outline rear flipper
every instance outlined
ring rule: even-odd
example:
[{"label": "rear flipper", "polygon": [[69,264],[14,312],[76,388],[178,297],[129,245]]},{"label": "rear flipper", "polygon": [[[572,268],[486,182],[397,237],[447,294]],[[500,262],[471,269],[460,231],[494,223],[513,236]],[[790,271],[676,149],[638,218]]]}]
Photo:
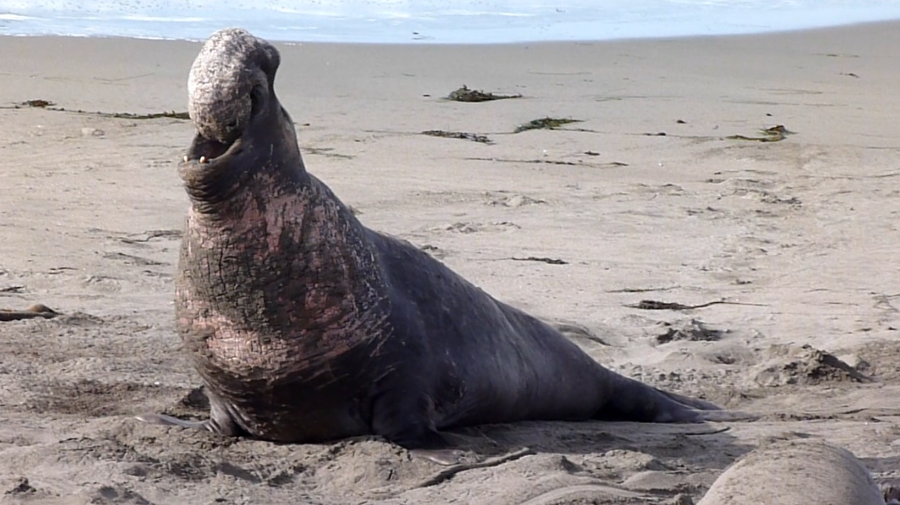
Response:
[{"label": "rear flipper", "polygon": [[608,389],[610,396],[602,409],[594,417],[601,420],[607,420],[664,423],[698,423],[706,421],[723,421],[746,420],[754,417],[749,414],[727,411],[709,402],[673,393],[662,391],[637,381],[611,372],[606,378],[612,383]]},{"label": "rear flipper", "polygon": [[729,410],[725,410],[709,402],[666,391],[657,390],[672,399],[681,404],[691,408],[699,416],[701,421],[722,422],[750,421],[758,419],[761,416],[745,412]]},{"label": "rear flipper", "polygon": [[706,401],[682,395],[653,388],[664,395],[681,404],[698,410],[707,411],[717,411],[722,409],[716,405]]}]

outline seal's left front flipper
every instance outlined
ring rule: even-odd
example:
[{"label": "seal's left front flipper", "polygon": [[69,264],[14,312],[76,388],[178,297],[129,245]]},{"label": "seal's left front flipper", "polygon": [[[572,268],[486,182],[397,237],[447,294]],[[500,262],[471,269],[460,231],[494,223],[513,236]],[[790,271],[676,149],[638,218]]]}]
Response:
[{"label": "seal's left front flipper", "polygon": [[231,405],[220,400],[218,396],[212,394],[207,390],[206,395],[209,400],[210,408],[210,415],[208,419],[201,421],[186,420],[164,414],[146,413],[135,416],[139,420],[151,424],[166,426],[175,426],[190,429],[206,430],[222,436],[233,437],[247,435],[246,431],[236,423],[232,414],[235,410]]},{"label": "seal's left front flipper", "polygon": [[150,424],[166,426],[176,426],[189,429],[195,429],[213,431],[209,420],[199,421],[190,421],[163,414],[146,413],[135,416],[139,420]]}]

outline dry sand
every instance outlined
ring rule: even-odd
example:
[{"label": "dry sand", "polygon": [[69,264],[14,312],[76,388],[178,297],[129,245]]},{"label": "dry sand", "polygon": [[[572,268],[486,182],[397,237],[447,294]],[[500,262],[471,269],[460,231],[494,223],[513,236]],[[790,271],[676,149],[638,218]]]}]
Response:
[{"label": "dry sand", "polygon": [[847,450],[819,440],[796,438],[766,443],[748,454],[728,469],[717,479],[698,505],[802,505],[807,504],[830,505],[885,505],[882,493],[866,468]]},{"label": "dry sand", "polygon": [[[363,223],[413,241],[498,298],[549,320],[573,324],[573,338],[604,365],[653,384],[761,415],[759,420],[702,426],[534,422],[463,430],[469,449],[491,464],[451,473],[372,437],[318,445],[283,446],[140,424],[133,414],[164,409],[197,414],[199,379],[182,356],[172,323],[173,276],[186,200],[174,167],[193,134],[190,122],[172,118],[138,119],[72,111],[139,113],[186,110],[186,76],[199,44],[116,39],[0,38],[0,260],[0,308],[19,310],[40,302],[64,315],[0,323],[0,502],[77,504],[346,503],[683,503],[699,499],[728,465],[766,440],[819,438],[853,451],[878,480],[900,477],[900,268],[900,133],[900,23],[887,23],[789,34],[672,40],[450,47],[315,45],[285,46],[276,91],[296,121],[307,167],[357,210]],[[523,94],[521,99],[459,104],[440,99],[463,84],[486,91]],[[560,129],[510,133],[517,125],[545,116],[581,119]],[[778,124],[795,133],[776,143],[735,139]],[[494,145],[421,135],[435,129],[488,135]],[[681,303],[695,309],[652,310],[630,307],[644,300]],[[33,99],[49,100],[67,111],[11,106]]]}]

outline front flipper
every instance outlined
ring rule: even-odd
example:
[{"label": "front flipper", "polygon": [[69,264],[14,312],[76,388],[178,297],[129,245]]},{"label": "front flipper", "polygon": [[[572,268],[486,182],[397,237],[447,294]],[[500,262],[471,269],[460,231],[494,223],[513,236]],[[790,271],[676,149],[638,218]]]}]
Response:
[{"label": "front flipper", "polygon": [[198,421],[190,421],[163,414],[146,413],[135,416],[138,420],[150,424],[166,426],[176,426],[184,428],[214,431],[212,426],[210,420]]},{"label": "front flipper", "polygon": [[137,415],[136,418],[141,421],[151,424],[166,426],[175,426],[190,429],[206,430],[223,436],[236,437],[245,434],[244,430],[236,423],[223,405],[215,397],[208,395],[210,402],[210,418],[203,421],[190,421],[163,414],[148,413]]},{"label": "front flipper", "polygon": [[382,436],[392,443],[409,450],[411,455],[445,466],[458,465],[463,459],[464,451],[452,449],[446,437],[438,432],[434,425],[434,404],[430,397],[423,395],[417,397],[399,388],[392,388],[373,403],[372,430],[374,434]]},{"label": "front flipper", "polygon": [[387,425],[382,421],[374,424],[376,433],[383,436],[391,442],[410,451],[411,455],[445,466],[450,466],[462,463],[466,453],[460,450],[452,449],[445,437],[434,429],[415,422],[411,422],[400,425]]}]

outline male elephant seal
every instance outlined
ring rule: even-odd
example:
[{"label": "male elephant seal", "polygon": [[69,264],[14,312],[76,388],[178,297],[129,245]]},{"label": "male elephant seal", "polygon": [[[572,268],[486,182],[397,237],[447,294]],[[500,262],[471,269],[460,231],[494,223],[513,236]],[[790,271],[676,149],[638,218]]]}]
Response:
[{"label": "male elephant seal", "polygon": [[821,441],[813,440],[792,440],[770,444],[752,452],[726,470],[714,483],[698,505],[810,505],[885,505],[881,492],[866,468],[847,450]]},{"label": "male elephant seal", "polygon": [[190,201],[176,284],[176,324],[186,349],[206,385],[212,409],[209,421],[191,422],[156,414],[139,416],[147,422],[204,428],[220,434],[287,442],[315,442],[374,433],[409,449],[439,449],[446,444],[438,430],[468,425],[533,420],[624,420],[646,422],[699,422],[716,407],[705,402],[663,392],[605,369],[549,325],[496,300],[408,242],[365,228],[327,186],[305,170],[290,116],[277,100],[273,86],[281,55],[271,44],[237,28],[215,32],[201,50],[189,74],[189,112],[198,131],[179,170]]}]

